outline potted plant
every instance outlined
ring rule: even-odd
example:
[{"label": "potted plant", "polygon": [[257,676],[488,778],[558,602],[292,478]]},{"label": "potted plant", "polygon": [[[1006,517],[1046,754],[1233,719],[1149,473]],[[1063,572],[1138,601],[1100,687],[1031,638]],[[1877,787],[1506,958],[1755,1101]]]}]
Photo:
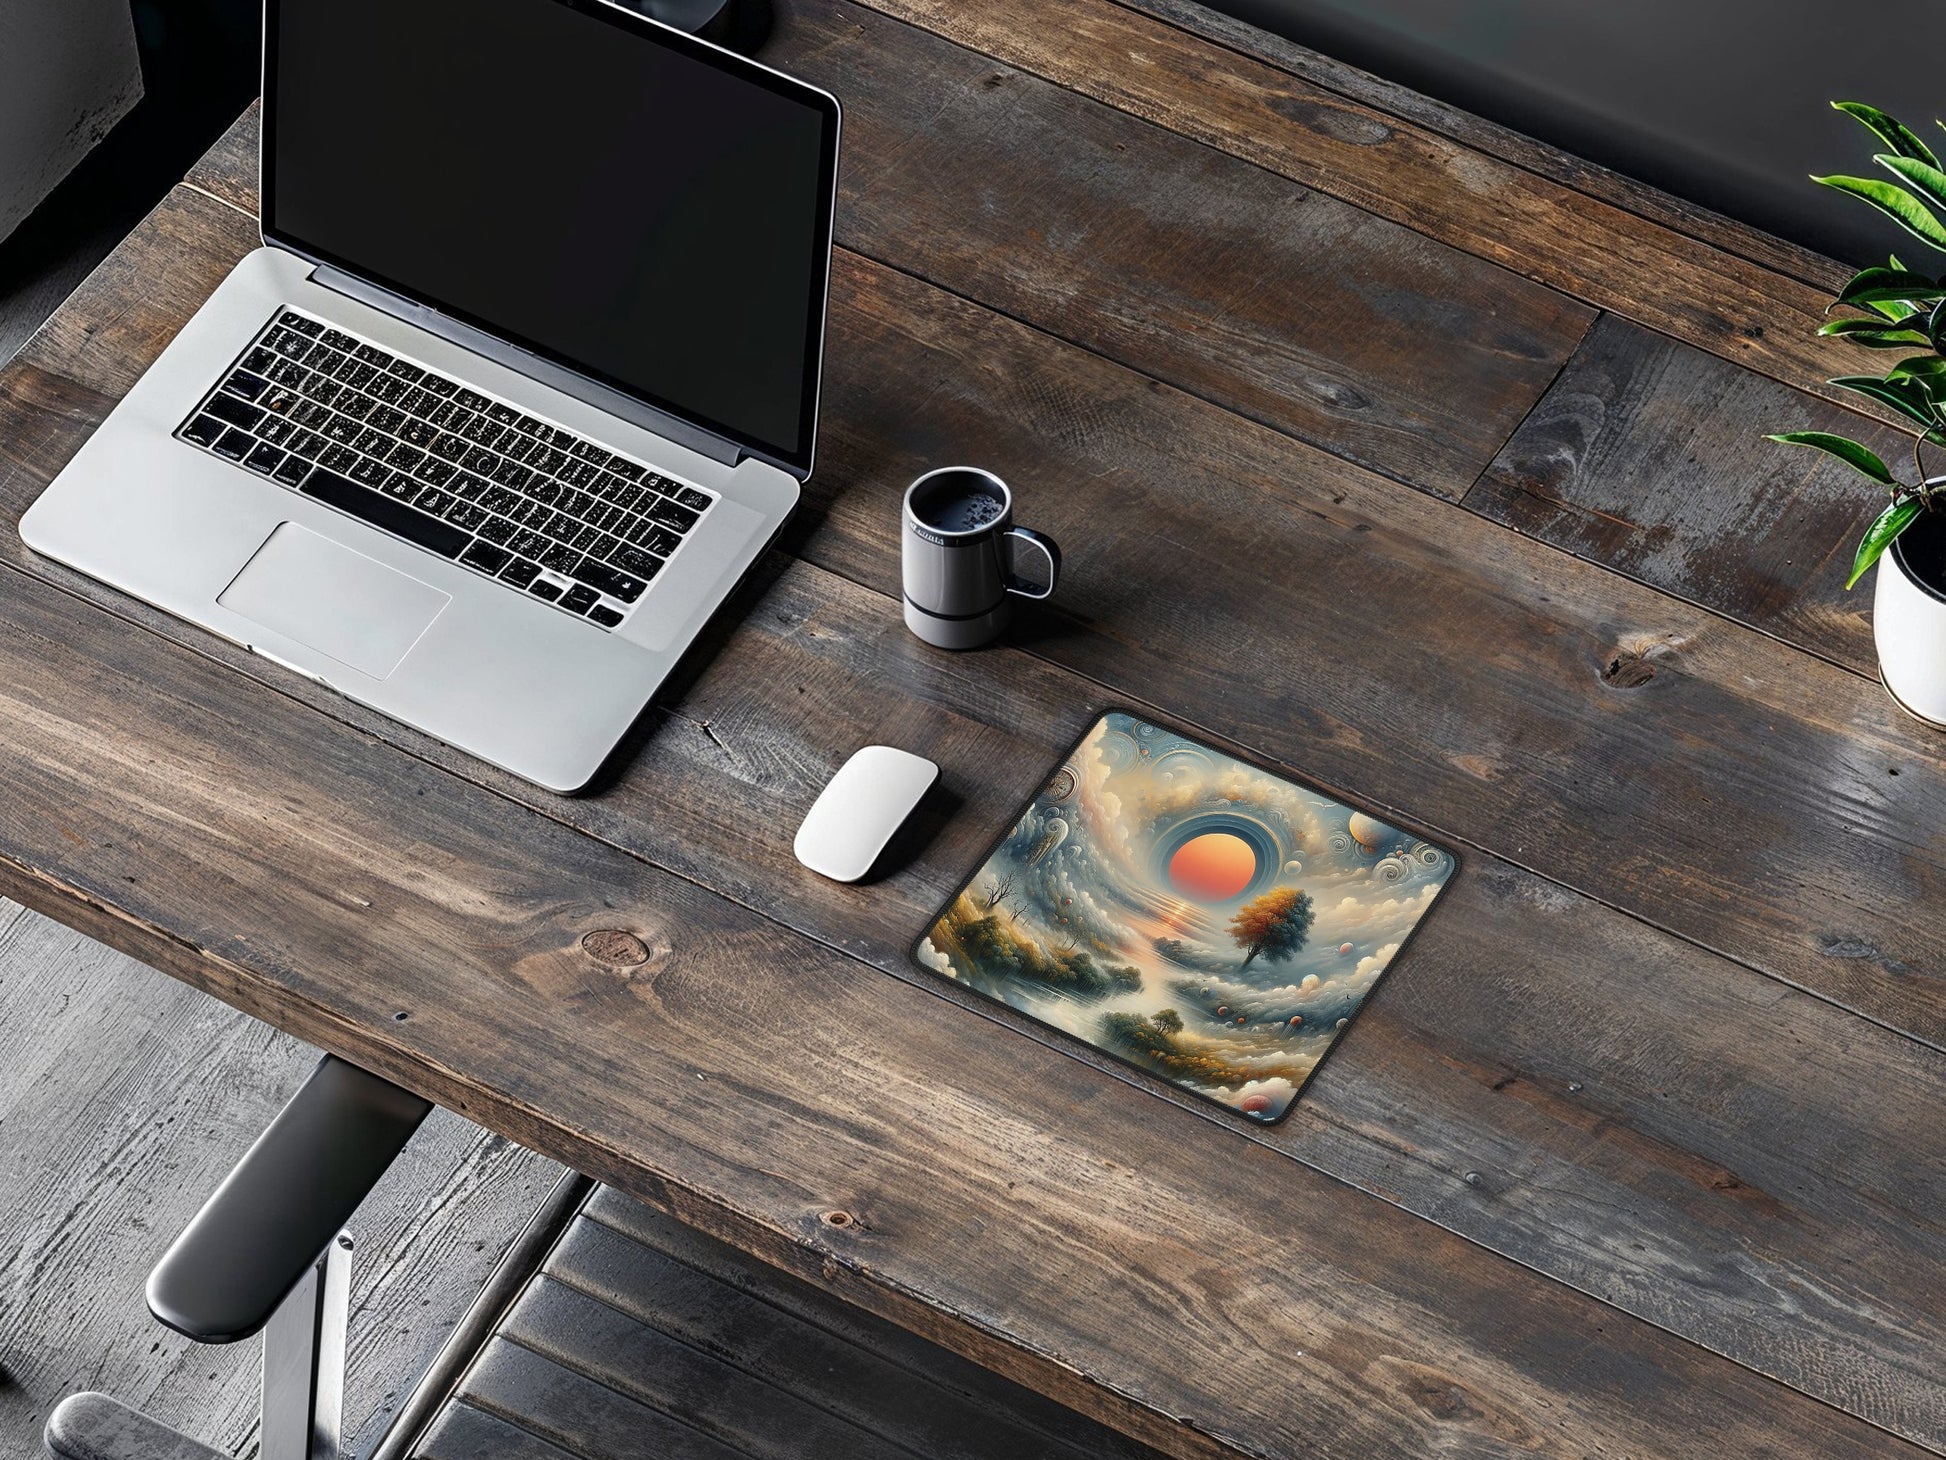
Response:
[{"label": "potted plant", "polygon": [[[1846,588],[1879,564],[1873,624],[1883,683],[1902,708],[1935,727],[1946,728],[1946,474],[1928,475],[1924,448],[1946,446],[1946,279],[1907,267],[1894,255],[1886,266],[1866,268],[1851,278],[1832,305],[1855,313],[1823,323],[1819,332],[1866,348],[1901,351],[1901,359],[1882,375],[1844,375],[1829,382],[1905,417],[1913,438],[1909,479],[1857,441],[1826,432],[1806,431],[1775,434],[1769,440],[1817,449],[1836,458],[1885,489],[1888,500],[1857,546]],[[1840,176],[1815,177],[1818,183],[1860,199],[1890,217],[1928,248],[1946,255],[1946,171],[1924,139],[1895,119],[1861,102],[1834,102],[1833,107],[1858,119],[1886,149],[1874,159],[1894,180]]]}]

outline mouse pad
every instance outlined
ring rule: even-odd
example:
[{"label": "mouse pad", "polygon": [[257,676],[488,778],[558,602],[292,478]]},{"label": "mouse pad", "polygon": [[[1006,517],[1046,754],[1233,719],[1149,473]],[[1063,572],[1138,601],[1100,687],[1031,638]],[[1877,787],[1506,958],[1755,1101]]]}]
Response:
[{"label": "mouse pad", "polygon": [[1280,1120],[1457,868],[1453,853],[1313,789],[1126,713],[1110,711],[1092,727],[913,950],[921,965],[1261,1123]]}]

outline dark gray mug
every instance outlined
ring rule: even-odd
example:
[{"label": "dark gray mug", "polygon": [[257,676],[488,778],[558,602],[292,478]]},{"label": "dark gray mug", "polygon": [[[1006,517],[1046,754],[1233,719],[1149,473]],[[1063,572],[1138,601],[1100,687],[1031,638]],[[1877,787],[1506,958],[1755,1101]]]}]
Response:
[{"label": "dark gray mug", "polygon": [[[902,555],[905,623],[924,642],[946,649],[970,649],[991,642],[1008,627],[1013,598],[1045,599],[1053,593],[1062,563],[1058,546],[1044,535],[1011,524],[1011,492],[995,474],[973,467],[944,467],[923,474],[907,488],[902,515]],[[1024,548],[1044,562],[1045,582],[1022,578],[1015,573],[1016,553]]]}]

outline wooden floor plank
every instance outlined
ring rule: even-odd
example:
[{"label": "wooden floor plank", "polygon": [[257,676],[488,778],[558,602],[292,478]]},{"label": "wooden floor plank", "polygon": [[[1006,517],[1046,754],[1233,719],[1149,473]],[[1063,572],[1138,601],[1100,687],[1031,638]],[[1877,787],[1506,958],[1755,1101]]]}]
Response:
[{"label": "wooden floor plank", "polygon": [[[203,1348],[165,1331],[149,1317],[141,1292],[147,1270],[315,1062],[316,1051],[38,915],[4,904],[0,917],[0,1188],[0,1454],[38,1455],[40,1431],[53,1404],[77,1389],[102,1388],[193,1435],[234,1451],[254,1442],[260,1381],[258,1347]],[[404,1383],[450,1328],[548,1180],[551,1164],[444,1112],[437,1112],[359,1214],[346,1404],[348,1427],[368,1436],[387,1419]]]},{"label": "wooden floor plank", "polygon": [[760,1460],[915,1460],[920,1456],[861,1424],[821,1409],[782,1385],[770,1383],[721,1358],[692,1347],[565,1283],[544,1276],[530,1287],[499,1329],[502,1337]]},{"label": "wooden floor plank", "polygon": [[1870,676],[1877,674],[1870,615],[1872,581],[1847,594],[1843,586],[1855,542],[1884,505],[1884,491],[1821,453],[1783,448],[1760,439],[1764,430],[1816,429],[1855,436],[1908,472],[1911,438],[1697,350],[1610,316],[1599,324],[1548,393],[1465,499],[1467,506],[1534,537],[1752,625]]},{"label": "wooden floor plank", "polygon": [[[1908,1434],[1939,1434],[1938,1294],[1910,1284],[1937,1229],[1913,1220],[1934,1199],[1902,1152],[1935,1147],[1925,1130],[1938,1064],[1884,1034],[1718,960],[1501,864],[1477,863],[1412,956],[1426,984],[1394,980],[1386,998],[1410,1000],[1392,1026],[1377,1003],[1305,1103],[1319,1114],[1278,1132],[1283,1149],[1532,1265]],[[568,804],[489,775],[490,784],[891,969],[906,970],[903,948],[1041,774],[1048,748],[1071,739],[1099,703],[1090,684],[1015,654],[943,659],[913,644],[881,597],[804,570],[787,573],[740,632],[718,634],[705,648],[716,658],[605,796]],[[962,806],[913,872],[861,894],[816,881],[751,828],[792,825],[831,769],[858,742],[888,738],[923,749],[951,767]],[[92,396],[50,386],[36,398],[48,434],[18,436],[14,450],[39,470],[82,430]],[[487,772],[234,652],[231,661],[468,775]],[[1808,1082],[1765,1061],[1796,1030],[1839,1052]],[[1196,433],[1156,392],[1131,392],[1106,376],[1105,400],[1134,393],[1163,436]],[[950,366],[895,334],[872,357],[908,362],[919,380],[942,378]],[[1287,737],[1251,746],[1313,770],[1324,744]],[[1799,1341],[1803,1285],[1844,1295],[1814,1312],[1818,1345]],[[1736,1106],[1743,1082],[1762,1090],[1771,1114],[1754,1129]],[[1663,969],[1658,1000],[1640,999],[1629,988],[1642,967]],[[169,619],[144,616],[157,631],[229,652]],[[1470,986],[1479,967],[1495,970],[1497,996],[1482,1004]],[[1405,1150],[1396,1133],[1400,1110],[1423,1111]],[[1533,1016],[1516,1038],[1497,1015],[1510,1006]],[[1873,1111],[1872,1121],[1832,1124],[1828,1109]],[[1669,1233],[1646,1259],[1637,1226]],[[1035,354],[1013,352],[1022,376],[1046,370]],[[142,611],[76,580],[75,586],[140,617]],[[1765,1201],[1786,1201],[1794,1220],[1778,1224]],[[1738,1274],[1735,1303],[1722,1301],[1726,1270]],[[978,336],[949,348],[969,356],[986,350]],[[197,257],[188,236],[171,242],[178,258]],[[1163,459],[1145,427],[1129,436]],[[1703,1086],[1698,1071],[1722,1071],[1722,1085]],[[1605,1077],[1626,1050],[1627,1077]],[[1503,1134],[1515,1111],[1520,1144]],[[889,710],[887,686],[908,698]]]},{"label": "wooden floor plank", "polygon": [[490,1455],[495,1460],[574,1460],[571,1452],[469,1404],[448,1405],[415,1452],[415,1460],[479,1460]]},{"label": "wooden floor plank", "polygon": [[[1830,348],[1813,333],[1828,299],[1826,290],[1727,252],[1259,60],[1219,46],[1109,0],[1074,0],[1053,10],[1026,0],[960,6],[948,0],[862,0],[873,8],[1267,169],[1580,299],[1780,380],[1823,393]],[[1829,397],[1855,407],[1855,399],[1832,390]]]},{"label": "wooden floor plank", "polygon": [[[0,605],[0,715],[10,727],[11,796],[0,807],[0,881],[165,970],[683,1217],[1173,1453],[1286,1453],[1325,1433],[1368,1455],[1517,1441],[1536,1455],[1578,1456],[1602,1446],[1653,1454],[1810,1448],[1838,1457],[1915,1452],[1881,1432],[1572,1292],[1165,1101],[1129,1107],[1127,1090],[1082,1065],[813,943],[788,941],[756,915],[345,728],[216,664],[16,574]],[[602,963],[583,940],[607,928],[640,940],[644,963]],[[1272,1391],[1236,1387],[1236,1374],[1287,1362],[1295,1350],[1309,1358]],[[1260,1252],[1304,1252],[1301,1266],[1233,1262],[1238,1231]],[[59,683],[30,666],[80,641]],[[288,893],[274,909],[252,895],[268,876]],[[412,837],[399,837],[399,807],[412,807]],[[142,723],[140,743],[104,725]],[[1023,1283],[1062,1301],[1020,1301]]]},{"label": "wooden floor plank", "polygon": [[916,1454],[947,1460],[1002,1460],[1030,1453],[1044,1460],[1081,1460],[1113,1454],[1129,1460],[1149,1460],[1156,1453],[810,1286],[685,1228],[606,1187],[591,1199],[588,1218],[566,1235],[547,1263],[552,1278],[694,1348],[726,1357],[748,1374],[801,1397]]},{"label": "wooden floor plank", "polygon": [[469,1372],[459,1392],[468,1404],[556,1445],[583,1460],[752,1460],[747,1456],[611,1388],[515,1344],[495,1338]]}]

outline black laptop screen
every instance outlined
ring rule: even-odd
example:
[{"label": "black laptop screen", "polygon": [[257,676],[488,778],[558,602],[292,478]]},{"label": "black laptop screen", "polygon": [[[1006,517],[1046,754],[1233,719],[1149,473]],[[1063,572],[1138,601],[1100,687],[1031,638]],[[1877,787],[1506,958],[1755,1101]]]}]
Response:
[{"label": "black laptop screen", "polygon": [[802,471],[810,465],[835,169],[837,110],[824,95],[589,0],[271,0],[266,70],[265,235],[604,381]]}]

